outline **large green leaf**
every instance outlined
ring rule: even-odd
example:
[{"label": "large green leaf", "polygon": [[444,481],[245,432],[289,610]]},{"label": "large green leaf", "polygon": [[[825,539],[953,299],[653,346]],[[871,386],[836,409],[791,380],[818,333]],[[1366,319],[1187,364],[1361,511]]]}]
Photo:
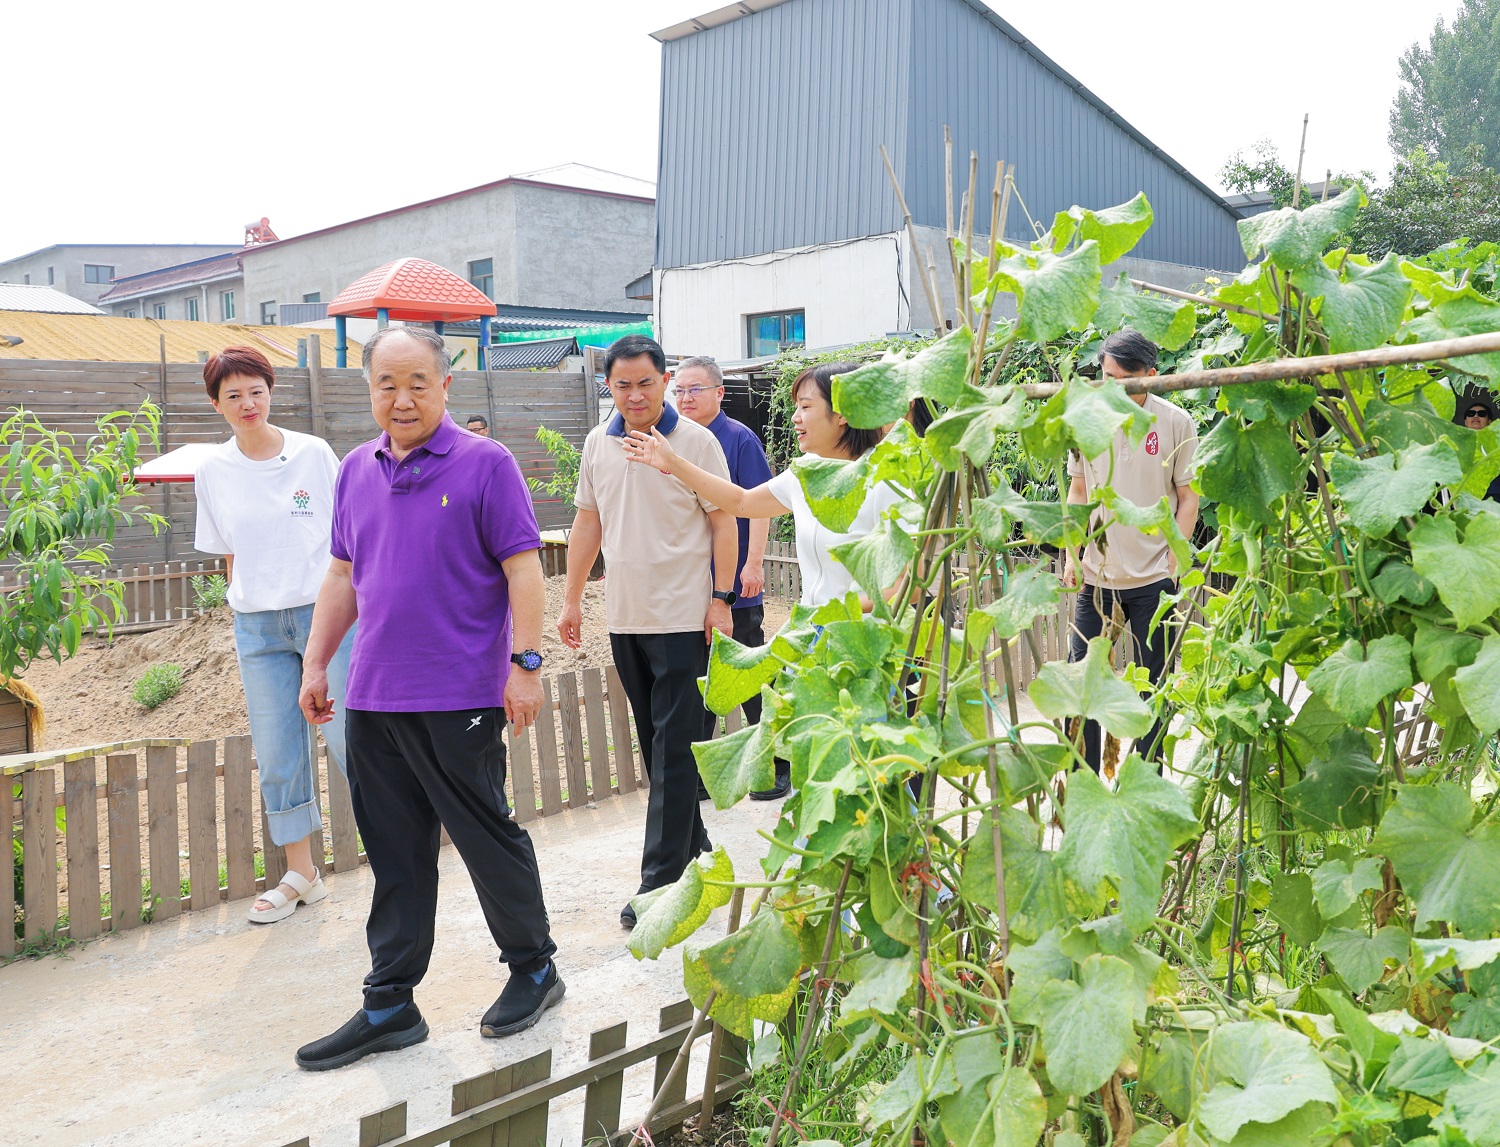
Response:
[{"label": "large green leaf", "polygon": [[960,1089],[938,1101],[943,1129],[949,1141],[956,1145],[983,1144],[987,1147],[1034,1147],[1046,1122],[1046,1103],[1034,1078],[1023,1067],[1008,1067],[1000,1041],[988,1033],[957,1040],[950,1055]]},{"label": "large green leaf", "polygon": [[1196,454],[1195,463],[1202,493],[1210,499],[1226,503],[1251,520],[1269,525],[1280,521],[1276,505],[1280,498],[1299,488],[1305,468],[1305,462],[1284,428],[1271,421],[1261,421],[1247,427],[1232,418],[1224,418],[1201,441]]},{"label": "large green leaf", "polygon": [[708,945],[684,945],[684,982],[695,1005],[702,1008],[710,991],[719,993],[709,1016],[734,1033],[748,1039],[754,1037],[754,1021],[781,1022],[795,994],[802,968],[801,947],[797,935],[775,911],[765,910],[756,914],[737,931]]},{"label": "large green leaf", "polygon": [[1420,513],[1434,495],[1434,489],[1458,483],[1464,475],[1457,454],[1449,444],[1442,442],[1360,460],[1342,453],[1335,453],[1330,461],[1329,474],[1352,520],[1365,534],[1382,538],[1404,518]]},{"label": "large green leaf", "polygon": [[1062,420],[1069,429],[1075,442],[1085,458],[1094,459],[1109,449],[1117,434],[1123,430],[1129,443],[1139,443],[1149,431],[1152,419],[1141,406],[1131,400],[1119,383],[1109,380],[1097,383],[1075,375],[1065,383]]},{"label": "large green leaf", "polygon": [[1109,486],[1099,490],[1101,502],[1116,522],[1147,534],[1162,537],[1176,561],[1179,573],[1187,571],[1192,563],[1192,551],[1178,524],[1172,506],[1165,494],[1153,506],[1141,507]]},{"label": "large green leaf", "polygon": [[1399,327],[1412,293],[1412,285],[1400,271],[1399,257],[1392,253],[1376,266],[1363,266],[1351,260],[1344,267],[1342,278],[1322,260],[1312,261],[1293,273],[1293,284],[1312,297],[1322,296],[1320,319],[1329,340],[1329,350],[1334,354],[1373,348],[1385,344]]},{"label": "large green leaf", "polygon": [[1150,729],[1152,722],[1151,710],[1134,689],[1116,676],[1111,666],[1112,646],[1108,639],[1099,636],[1090,642],[1084,660],[1072,663],[1050,662],[1043,666],[1028,690],[1029,698],[1048,719],[1078,716],[1098,722],[1107,731],[1121,738],[1141,737]]},{"label": "large green leaf", "polygon": [[1500,1039],[1500,964],[1490,963],[1469,973],[1466,979],[1467,991],[1454,995],[1452,1003],[1455,1015],[1449,1026],[1450,1033],[1455,1036],[1482,1040],[1488,1042]]},{"label": "large green leaf", "polygon": [[[1034,824],[1023,811],[1008,807],[1001,814],[1001,845],[1004,853],[1005,889],[1010,926],[1014,935],[1022,942],[1032,942],[1068,917],[1066,888],[1057,853],[1038,847]],[[993,838],[987,813],[971,836],[964,862],[960,891],[965,899],[996,910],[996,898]]]},{"label": "large green leaf", "polygon": [[748,647],[715,630],[710,651],[704,696],[705,705],[718,715],[725,715],[748,699],[758,696],[762,687],[771,684],[786,665],[800,661],[804,652],[817,637],[817,631],[795,616],[768,642],[758,647]]},{"label": "large green leaf", "polygon": [[877,428],[903,419],[915,397],[928,397],[948,407],[956,406],[964,397],[973,333],[964,325],[910,358],[900,354],[888,354],[879,361],[835,377],[832,383],[833,407],[853,426],[860,428]]},{"label": "large green leaf", "polygon": [[1036,418],[1035,410],[1018,387],[1008,386],[983,392],[983,400],[952,410],[935,421],[927,430],[925,440],[934,460],[943,468],[950,471],[957,470],[965,458],[977,465],[986,465],[994,453],[998,433],[1021,431]]},{"label": "large green leaf", "polygon": [[842,1025],[876,1014],[884,1016],[896,1013],[902,1000],[915,983],[917,975],[917,954],[908,949],[904,954],[892,959],[884,959],[870,950],[859,956],[849,971],[852,982],[840,1005],[838,1022]]},{"label": "large green leaf", "polygon": [[1341,725],[1330,740],[1316,749],[1304,769],[1302,781],[1285,788],[1284,796],[1299,822],[1320,830],[1359,828],[1373,824],[1377,813],[1379,766],[1372,756],[1364,732]]},{"label": "large green leaf", "polygon": [[1448,517],[1423,516],[1409,532],[1414,567],[1419,574],[1435,585],[1442,601],[1452,612],[1459,628],[1466,628],[1488,619],[1500,605],[1500,518],[1484,513],[1470,521],[1460,542],[1454,520]]},{"label": "large green leaf", "polygon": [[1500,958],[1500,939],[1482,940],[1469,940],[1451,937],[1433,939],[1414,939],[1415,971],[1419,977],[1428,977],[1450,968],[1471,971],[1488,965]]},{"label": "large green leaf", "polygon": [[1434,1121],[1434,1126],[1449,1126],[1458,1128],[1475,1147],[1496,1147],[1500,1142],[1500,1055],[1491,1054],[1472,1064],[1464,1078],[1449,1088],[1442,1113]]},{"label": "large green leaf", "polygon": [[[638,898],[631,904],[641,903],[637,910],[638,922],[630,937],[627,948],[639,959],[656,959],[665,948],[678,944],[694,933],[708,918],[713,910],[728,903],[732,890],[729,885],[735,879],[732,863],[725,849],[719,845],[708,858],[701,857],[690,863],[676,882],[652,896],[648,904],[644,898]],[[705,877],[714,882],[706,885]]]},{"label": "large green leaf", "polygon": [[847,534],[864,503],[873,468],[870,456],[851,461],[819,457],[803,454],[790,464],[802,487],[814,517],[833,532]]},{"label": "large green leaf", "polygon": [[1048,1075],[1055,1087],[1065,1095],[1084,1096],[1103,1085],[1123,1061],[1136,1037],[1132,1017],[1132,991],[1135,975],[1129,963],[1115,956],[1095,955],[1082,962],[1078,980],[1053,981],[1042,990],[1039,1000],[1043,1046],[1046,1052]]},{"label": "large green leaf", "polygon": [[1017,944],[1012,948],[1007,967],[1013,978],[1009,1002],[1013,1018],[1020,1023],[1036,1024],[1040,1022],[1042,1014],[1042,996],[1047,987],[1055,982],[1069,979],[1074,969],[1073,961],[1060,949],[1061,927],[1048,930],[1032,944]]},{"label": "large green leaf", "polygon": [[[1412,341],[1423,342],[1437,341],[1493,332],[1500,328],[1500,305],[1469,289],[1468,293],[1434,305],[1424,314],[1407,324],[1402,333]],[[1493,384],[1500,382],[1500,351],[1454,358],[1453,363],[1467,372],[1486,377]]]},{"label": "large green leaf", "polygon": [[1055,251],[1062,251],[1076,234],[1082,240],[1094,240],[1098,243],[1100,264],[1109,264],[1129,252],[1151,225],[1154,217],[1150,204],[1143,192],[1122,204],[1096,211],[1076,206],[1056,214],[1050,234]]},{"label": "large green leaf", "polygon": [[981,638],[991,632],[1000,638],[1008,640],[1029,629],[1036,618],[1054,613],[1062,596],[1061,582],[1041,563],[1034,566],[1022,566],[1005,578],[1003,595],[968,619],[971,639],[979,617],[987,618],[991,628]]},{"label": "large green leaf", "polygon": [[1211,1066],[1217,1082],[1200,1101],[1197,1114],[1201,1123],[1217,1140],[1232,1141],[1243,1126],[1250,1123],[1273,1124],[1309,1103],[1338,1104],[1339,1096],[1330,1072],[1306,1037],[1265,1020],[1223,1024],[1212,1033]]},{"label": "large green leaf", "polygon": [[1138,293],[1130,284],[1128,275],[1122,272],[1115,283],[1102,289],[1099,306],[1092,323],[1100,332],[1111,332],[1124,328],[1134,329],[1155,343],[1170,351],[1180,350],[1194,334],[1196,314],[1192,303],[1147,293]]},{"label": "large green leaf", "polygon": [[1111,793],[1093,772],[1079,771],[1071,778],[1068,791],[1067,826],[1058,855],[1059,863],[1079,886],[1094,893],[1106,879],[1115,889],[1124,921],[1135,931],[1145,927],[1155,915],[1161,894],[1161,874],[1174,849],[1194,836],[1199,824],[1183,789],[1157,775],[1153,767],[1132,754],[1121,768],[1115,790]]},{"label": "large green leaf", "polygon": [[1289,380],[1262,382],[1223,388],[1220,393],[1221,402],[1228,413],[1237,415],[1251,422],[1270,418],[1287,425],[1296,420],[1309,410],[1316,399],[1316,391],[1312,386]]},{"label": "large green leaf", "polygon": [[724,809],[732,807],[749,792],[767,790],[774,782],[774,738],[769,720],[747,726],[729,735],[691,745],[699,773],[717,808]]},{"label": "large green leaf", "polygon": [[1193,1037],[1186,1033],[1158,1032],[1151,1033],[1144,1046],[1140,1070],[1140,1084],[1142,1089],[1157,1097],[1179,1121],[1186,1121],[1190,1113],[1195,1086],[1194,1079],[1197,1051]]},{"label": "large green leaf", "polygon": [[1089,532],[1088,522],[1095,503],[1074,504],[1025,500],[1008,485],[1001,482],[991,494],[973,503],[973,520],[986,544],[997,549],[1009,543],[1012,522],[1019,523],[1026,538],[1034,544],[1076,548],[1083,544]]},{"label": "large green leaf", "polygon": [[1454,1059],[1448,1047],[1441,1041],[1403,1034],[1398,1037],[1398,1047],[1392,1054],[1382,1082],[1388,1092],[1397,1093],[1405,1090],[1440,1102],[1451,1086],[1465,1078],[1466,1072]]},{"label": "large green leaf", "polygon": [[1100,250],[1097,241],[1089,240],[1065,256],[1048,252],[1021,252],[996,262],[990,288],[1014,294],[1017,299],[1016,334],[1022,339],[1046,343],[1073,329],[1082,329],[1097,310],[1100,279]]},{"label": "large green leaf", "polygon": [[1412,685],[1411,646],[1407,639],[1397,634],[1391,634],[1371,642],[1363,650],[1358,640],[1352,639],[1315,669],[1307,678],[1308,687],[1323,699],[1334,712],[1345,718],[1355,728],[1364,728],[1376,705],[1385,698]]},{"label": "large green leaf", "polygon": [[1321,915],[1326,919],[1335,919],[1352,907],[1363,893],[1382,888],[1382,863],[1380,859],[1373,857],[1363,857],[1351,861],[1340,858],[1325,859],[1311,874],[1313,890]]},{"label": "large green leaf", "polygon": [[881,520],[870,533],[854,541],[832,547],[829,552],[848,569],[855,583],[865,590],[872,600],[881,599],[886,592],[897,585],[905,569],[917,553],[916,543],[898,522],[886,518]]},{"label": "large green leaf", "polygon": [[1492,635],[1484,638],[1471,664],[1457,669],[1453,676],[1459,697],[1470,719],[1478,730],[1485,733],[1492,733],[1500,728],[1500,637]]},{"label": "large green leaf", "polygon": [[1269,906],[1269,912],[1292,942],[1300,947],[1310,947],[1322,932],[1324,925],[1314,900],[1311,877],[1305,873],[1289,873],[1273,872],[1270,877],[1272,890]]},{"label": "large green leaf", "polygon": [[1359,186],[1354,186],[1332,200],[1300,210],[1287,207],[1239,221],[1238,227],[1247,259],[1254,260],[1264,247],[1270,261],[1283,270],[1294,271],[1317,261],[1339,233],[1348,227],[1367,200]]},{"label": "large green leaf", "polygon": [[1417,905],[1416,929],[1422,930],[1435,920],[1447,921],[1469,936],[1488,935],[1500,929],[1500,899],[1494,892],[1500,885],[1500,826],[1488,821],[1472,828],[1473,809],[1467,794],[1456,785],[1445,782],[1426,787],[1404,786],[1382,820],[1371,847],[1389,857],[1406,893]]}]

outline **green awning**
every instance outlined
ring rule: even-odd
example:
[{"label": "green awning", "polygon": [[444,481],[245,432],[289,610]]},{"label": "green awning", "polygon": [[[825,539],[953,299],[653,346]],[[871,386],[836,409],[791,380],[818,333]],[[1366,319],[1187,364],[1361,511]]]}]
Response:
[{"label": "green awning", "polygon": [[576,339],[580,346],[606,347],[619,338],[629,335],[642,335],[655,338],[654,324],[648,320],[632,323],[492,333],[493,345],[555,340],[571,337]]}]

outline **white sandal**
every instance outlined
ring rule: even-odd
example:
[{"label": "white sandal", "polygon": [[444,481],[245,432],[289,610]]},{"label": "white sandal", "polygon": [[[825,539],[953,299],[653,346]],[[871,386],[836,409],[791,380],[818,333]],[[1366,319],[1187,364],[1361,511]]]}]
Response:
[{"label": "white sandal", "polygon": [[[321,877],[321,872],[317,868],[311,882],[294,870],[288,870],[281,879],[280,883],[291,887],[297,895],[289,898],[281,892],[279,886],[266,891],[253,902],[248,914],[248,920],[253,923],[273,923],[292,915],[298,905],[316,903],[328,896],[328,889]],[[259,909],[255,906],[261,901],[266,901],[274,906],[269,909]]]}]

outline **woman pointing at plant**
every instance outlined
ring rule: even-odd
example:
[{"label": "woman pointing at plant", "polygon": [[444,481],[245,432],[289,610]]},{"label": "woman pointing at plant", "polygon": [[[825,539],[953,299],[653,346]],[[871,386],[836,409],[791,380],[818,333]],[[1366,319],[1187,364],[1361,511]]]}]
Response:
[{"label": "woman pointing at plant", "polygon": [[[316,735],[298,708],[303,659],[316,595],[329,566],[333,492],[339,462],[323,439],[274,427],[269,420],[274,371],[264,355],[252,347],[230,347],[208,359],[203,372],[208,398],[234,432],[194,475],[197,498],[196,549],[226,555],[229,572],[228,603],[234,611],[235,644],[257,763],[262,803],[273,843],[284,847],[288,868],[282,882],[255,901],[247,917],[254,923],[272,923],[293,914],[299,904],[321,901],[328,893],[311,853],[310,838],[321,826],[316,780]],[[354,630],[349,631],[328,669],[330,693],[342,700]],[[331,759],[345,772],[343,712],[336,709],[333,720],[322,726]]]}]

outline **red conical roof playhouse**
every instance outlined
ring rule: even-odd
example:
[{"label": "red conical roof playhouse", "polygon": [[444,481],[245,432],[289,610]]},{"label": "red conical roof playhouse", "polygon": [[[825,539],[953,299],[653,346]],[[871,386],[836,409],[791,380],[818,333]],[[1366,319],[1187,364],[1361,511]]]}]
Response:
[{"label": "red conical roof playhouse", "polygon": [[328,316],[373,318],[382,317],[395,320],[426,323],[470,320],[496,315],[496,304],[468,282],[447,269],[424,259],[405,256],[369,272],[342,290],[327,307]]}]

